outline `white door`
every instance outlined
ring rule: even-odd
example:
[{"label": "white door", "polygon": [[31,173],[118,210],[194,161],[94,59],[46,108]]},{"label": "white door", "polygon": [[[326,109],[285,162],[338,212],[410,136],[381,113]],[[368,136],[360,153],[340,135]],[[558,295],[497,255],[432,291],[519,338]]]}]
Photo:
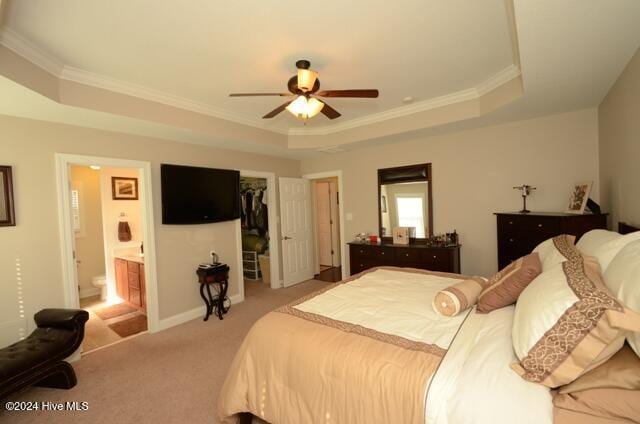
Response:
[{"label": "white door", "polygon": [[340,224],[339,213],[339,201],[338,199],[339,195],[337,181],[331,181],[329,185],[331,212],[331,232],[332,254],[332,266],[337,267],[341,266],[341,245],[339,228]]},{"label": "white door", "polygon": [[325,266],[333,266],[332,253],[332,230],[331,199],[330,186],[328,182],[316,182],[316,218],[317,224],[319,264]]},{"label": "white door", "polygon": [[309,180],[294,178],[279,178],[281,222],[281,231],[284,273],[283,278],[285,287],[293,285],[313,278],[313,262],[312,258],[313,252],[312,244],[313,238],[313,233],[311,213],[311,193]]}]

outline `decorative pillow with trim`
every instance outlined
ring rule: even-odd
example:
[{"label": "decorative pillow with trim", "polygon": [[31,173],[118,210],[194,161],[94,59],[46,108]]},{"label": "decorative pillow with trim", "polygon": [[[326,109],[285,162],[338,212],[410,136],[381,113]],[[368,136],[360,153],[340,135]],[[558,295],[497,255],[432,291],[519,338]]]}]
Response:
[{"label": "decorative pillow with trim", "polygon": [[[604,275],[605,282],[612,292],[616,293],[618,298],[629,308],[640,313],[640,240],[628,244],[621,250],[611,262]],[[627,341],[638,356],[640,356],[640,332],[635,332],[627,334]]]},{"label": "decorative pillow with trim", "polygon": [[541,272],[541,264],[538,253],[535,252],[520,258],[513,262],[490,278],[486,287],[479,296],[477,304],[477,311],[480,313],[486,313],[515,303],[521,293]]},{"label": "decorative pillow with trim", "polygon": [[597,260],[592,257],[584,257],[567,238],[554,238],[554,245],[566,260],[539,275],[521,294],[516,305],[512,333],[514,351],[521,362],[512,364],[512,368],[526,380],[554,388],[570,383],[584,373],[603,363],[622,348],[628,331],[640,331],[640,315],[626,308],[605,286]]},{"label": "decorative pillow with trim", "polygon": [[432,306],[438,314],[449,317],[454,316],[463,311],[476,304],[478,297],[487,283],[487,280],[481,277],[473,277],[448,287],[440,291],[435,295]]},{"label": "decorative pillow with trim", "polygon": [[542,272],[550,269],[556,265],[567,260],[567,259],[557,247],[557,243],[562,243],[562,245],[567,245],[574,246],[575,236],[563,234],[563,235],[556,236],[539,244],[533,251],[539,254],[540,261],[542,265]]}]

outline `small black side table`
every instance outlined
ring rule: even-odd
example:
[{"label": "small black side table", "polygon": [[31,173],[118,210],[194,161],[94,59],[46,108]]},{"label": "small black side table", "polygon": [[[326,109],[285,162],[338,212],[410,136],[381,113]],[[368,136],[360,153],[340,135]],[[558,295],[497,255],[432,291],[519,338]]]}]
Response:
[{"label": "small black side table", "polygon": [[[229,266],[225,264],[220,264],[214,267],[204,269],[198,268],[196,272],[200,285],[200,294],[206,305],[206,313],[203,321],[208,321],[209,316],[215,312],[219,319],[223,320],[223,314],[227,313],[230,307],[230,300],[227,296],[229,270]],[[211,290],[212,285],[217,293],[213,296]],[[204,295],[206,290],[207,296]]]}]

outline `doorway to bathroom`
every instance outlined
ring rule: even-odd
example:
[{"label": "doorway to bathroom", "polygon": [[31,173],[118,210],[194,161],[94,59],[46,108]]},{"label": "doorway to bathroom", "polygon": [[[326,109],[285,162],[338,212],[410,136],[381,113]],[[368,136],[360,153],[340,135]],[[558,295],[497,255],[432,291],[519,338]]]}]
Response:
[{"label": "doorway to bathroom", "polygon": [[85,327],[85,335],[82,347],[82,355],[145,332],[157,322],[157,310],[155,290],[155,269],[150,265],[155,263],[153,250],[152,223],[149,223],[148,186],[145,182],[146,168],[143,163],[111,159],[57,155],[59,178],[59,193],[64,251],[65,277],[65,295],[68,307],[78,307],[88,311],[90,318]]},{"label": "doorway to bathroom", "polygon": [[266,172],[248,171],[240,171],[241,211],[241,216],[239,228],[242,249],[241,256],[244,281],[243,292],[244,297],[258,297],[265,294],[270,289],[280,287],[279,256],[279,245],[277,237],[275,202],[275,174]]}]

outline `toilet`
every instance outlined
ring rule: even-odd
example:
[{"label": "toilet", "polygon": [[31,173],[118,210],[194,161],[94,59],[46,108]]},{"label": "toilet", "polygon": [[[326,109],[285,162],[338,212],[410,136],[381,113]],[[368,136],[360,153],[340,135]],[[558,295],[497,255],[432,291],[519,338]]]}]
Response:
[{"label": "toilet", "polygon": [[92,285],[97,288],[101,289],[100,297],[103,301],[107,299],[107,293],[106,276],[104,275],[99,275],[101,276],[96,276],[92,278]]}]

